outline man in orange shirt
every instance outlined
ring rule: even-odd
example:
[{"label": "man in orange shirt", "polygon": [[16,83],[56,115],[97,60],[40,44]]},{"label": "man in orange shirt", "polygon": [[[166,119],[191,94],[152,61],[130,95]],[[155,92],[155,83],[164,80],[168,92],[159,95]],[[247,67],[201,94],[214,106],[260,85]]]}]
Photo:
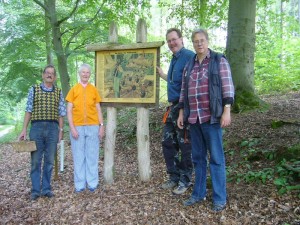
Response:
[{"label": "man in orange shirt", "polygon": [[103,118],[100,104],[101,98],[96,87],[88,82],[91,74],[91,67],[87,64],[82,64],[79,70],[80,82],[73,87],[69,92],[66,98],[68,103],[67,108],[67,114],[70,130],[70,136],[74,165],[74,177],[75,191],[76,193],[84,191],[87,187],[92,193],[97,188],[99,181],[98,169],[99,149],[100,141],[104,135],[104,129]]}]

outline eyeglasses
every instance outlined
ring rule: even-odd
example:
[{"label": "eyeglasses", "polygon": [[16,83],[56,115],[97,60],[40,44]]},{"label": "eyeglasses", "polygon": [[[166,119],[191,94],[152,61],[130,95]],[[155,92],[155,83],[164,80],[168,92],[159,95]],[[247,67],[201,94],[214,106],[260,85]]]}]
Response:
[{"label": "eyeglasses", "polygon": [[174,37],[173,39],[167,40],[168,45],[169,44],[176,41],[177,40],[181,38],[177,38],[175,39]]},{"label": "eyeglasses", "polygon": [[207,41],[204,39],[199,40],[193,41],[193,45],[194,44],[196,45],[203,44]]},{"label": "eyeglasses", "polygon": [[53,72],[46,72],[43,74],[51,75],[55,75],[55,73]]}]

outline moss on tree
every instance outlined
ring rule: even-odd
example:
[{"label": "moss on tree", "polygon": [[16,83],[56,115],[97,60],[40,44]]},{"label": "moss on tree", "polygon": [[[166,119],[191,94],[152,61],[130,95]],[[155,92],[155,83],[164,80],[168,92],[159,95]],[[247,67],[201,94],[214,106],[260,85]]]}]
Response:
[{"label": "moss on tree", "polygon": [[262,100],[253,92],[252,91],[236,90],[235,97],[235,99],[233,107],[233,112],[235,113],[239,113],[248,111],[257,110],[265,111],[269,109],[269,104],[268,104]]}]

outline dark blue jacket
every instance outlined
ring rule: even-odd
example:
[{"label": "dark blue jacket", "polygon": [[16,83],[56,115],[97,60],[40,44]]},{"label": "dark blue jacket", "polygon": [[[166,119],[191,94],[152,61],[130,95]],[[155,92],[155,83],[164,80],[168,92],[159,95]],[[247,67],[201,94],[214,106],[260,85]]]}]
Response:
[{"label": "dark blue jacket", "polygon": [[[209,94],[210,106],[211,118],[210,122],[211,124],[219,122],[223,112],[222,90],[222,86],[221,79],[219,73],[219,68],[221,57],[224,57],[224,55],[210,50],[210,56],[208,80],[209,86]],[[181,108],[184,108],[184,121],[188,123],[188,119],[190,112],[190,110],[188,96],[188,87],[190,75],[192,70],[194,66],[196,55],[187,63],[187,68],[184,79],[185,79],[185,88],[184,101],[185,102],[178,106]]]},{"label": "dark blue jacket", "polygon": [[187,62],[193,57],[195,53],[190,50],[186,49],[183,46],[183,48],[174,55],[173,55],[168,72],[167,79],[167,87],[168,101],[171,102],[178,102],[179,100],[182,82],[182,76],[184,68]]}]

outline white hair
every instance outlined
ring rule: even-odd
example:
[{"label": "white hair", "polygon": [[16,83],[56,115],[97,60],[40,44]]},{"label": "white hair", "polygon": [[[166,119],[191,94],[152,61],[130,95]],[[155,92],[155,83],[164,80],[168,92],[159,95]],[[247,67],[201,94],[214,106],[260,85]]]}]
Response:
[{"label": "white hair", "polygon": [[84,68],[85,68],[89,70],[91,73],[91,66],[88,64],[82,64],[79,68],[78,74],[79,72],[79,75]]}]

